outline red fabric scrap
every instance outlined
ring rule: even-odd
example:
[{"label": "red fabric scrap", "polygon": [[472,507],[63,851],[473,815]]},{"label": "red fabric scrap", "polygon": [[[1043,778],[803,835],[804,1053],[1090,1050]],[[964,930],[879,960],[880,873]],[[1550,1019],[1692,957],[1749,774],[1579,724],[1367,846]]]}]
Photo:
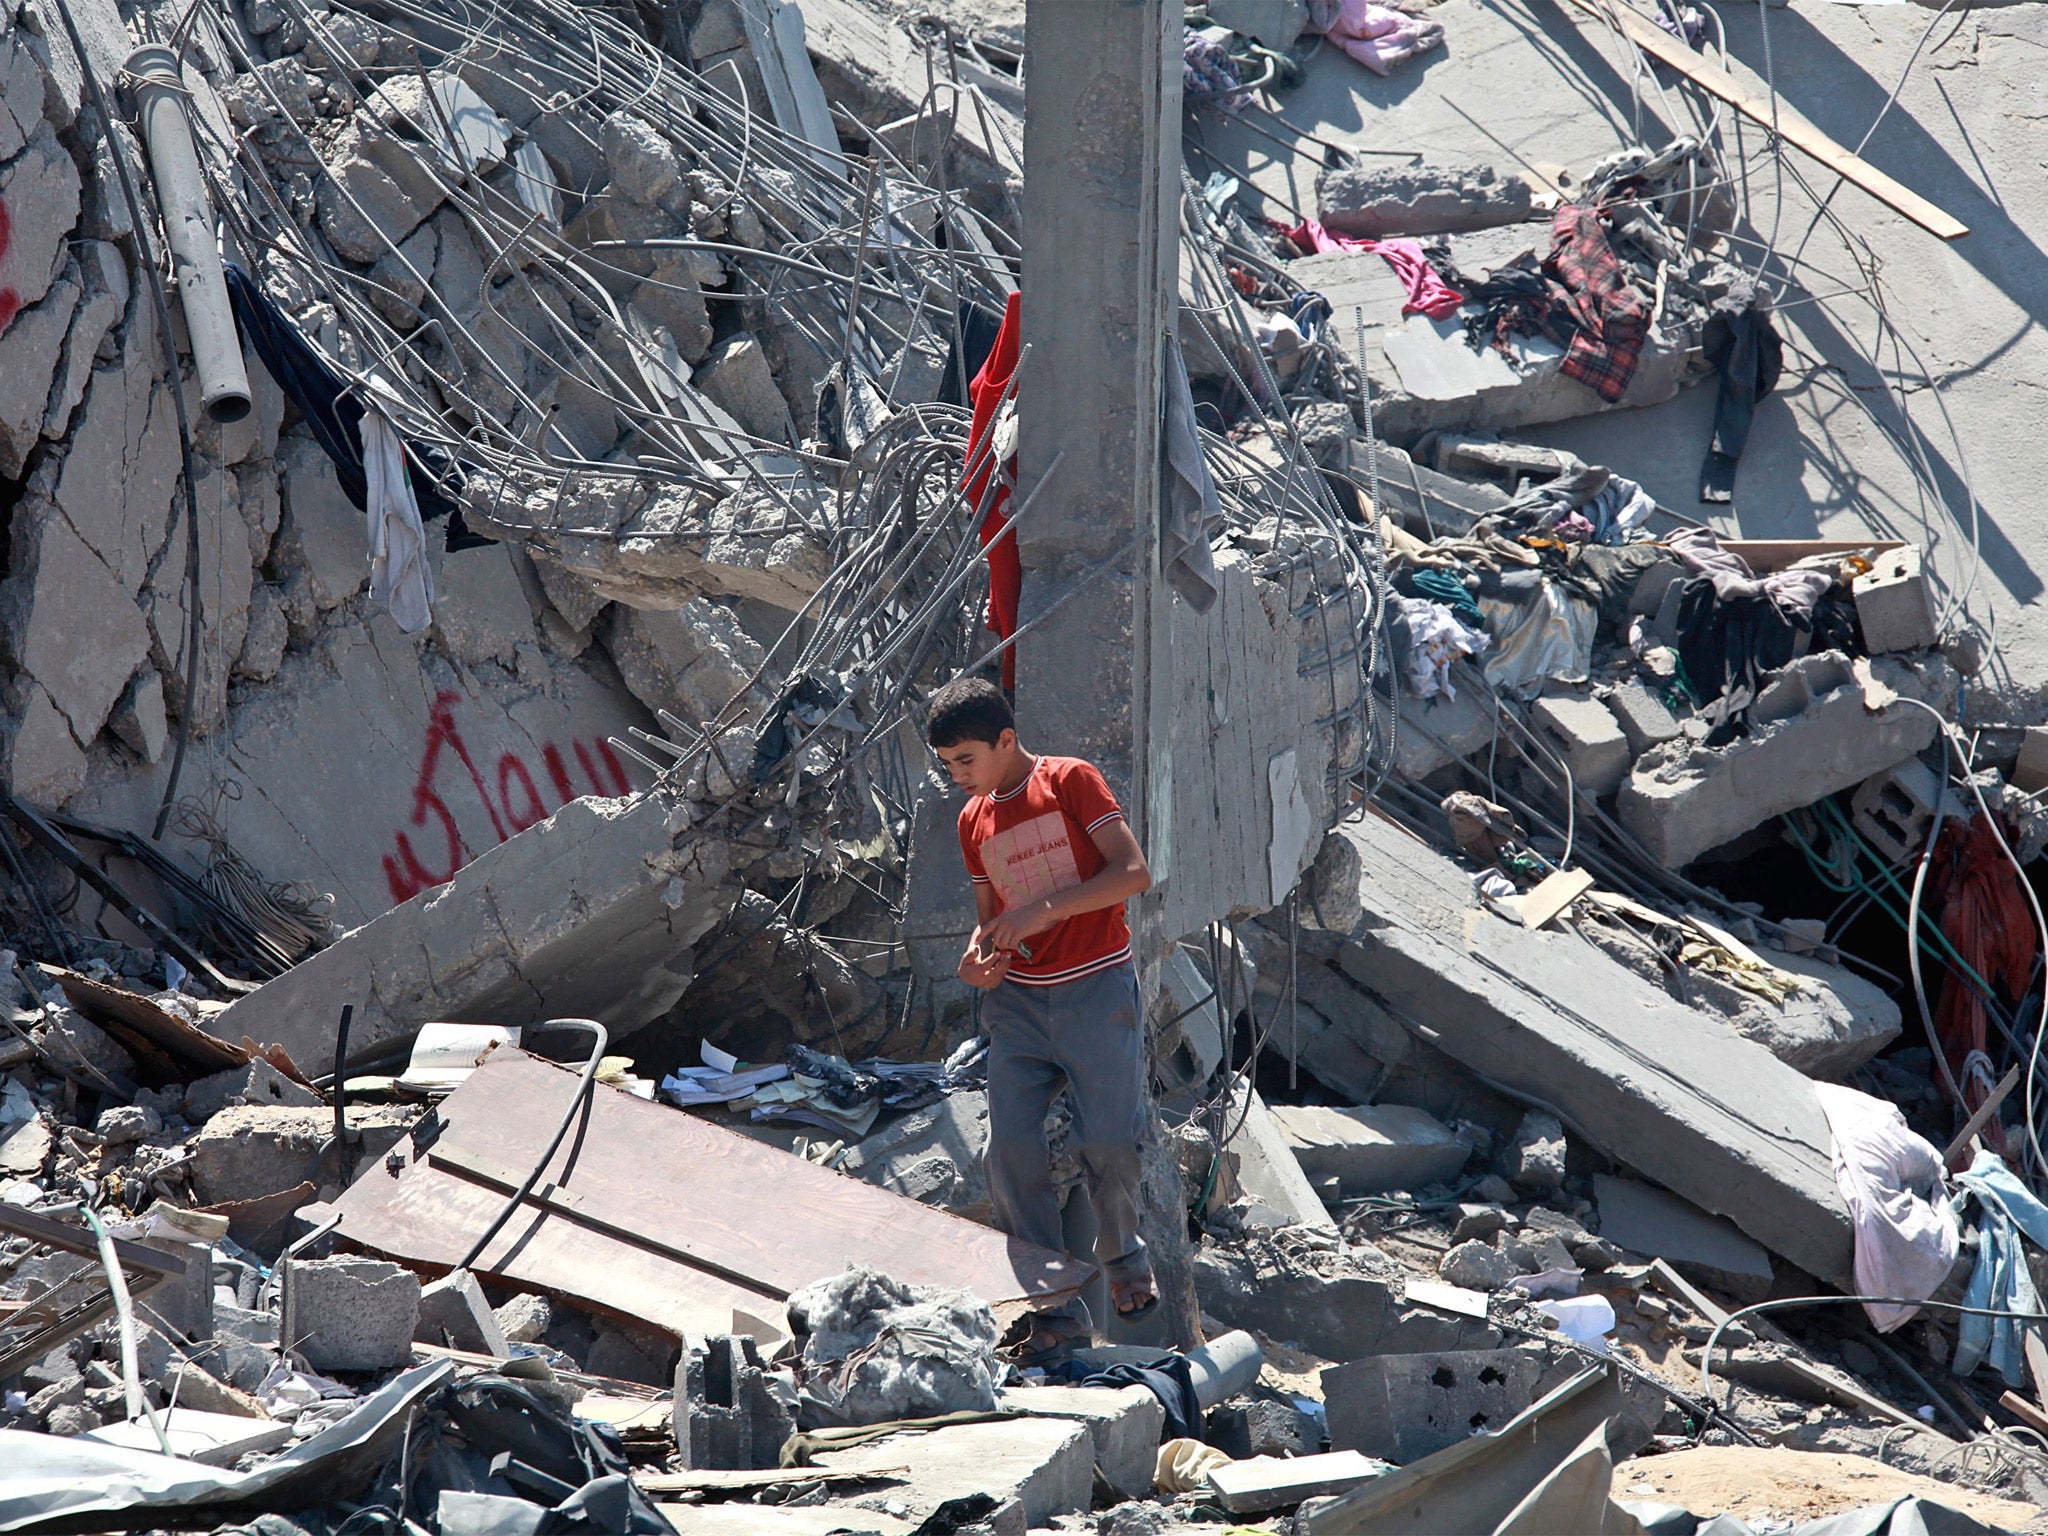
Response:
[{"label": "red fabric scrap", "polygon": [[1350,251],[1380,255],[1394,271],[1407,293],[1402,313],[1422,313],[1433,319],[1444,319],[1456,312],[1464,301],[1463,295],[1451,288],[1431,266],[1419,242],[1411,239],[1353,239],[1330,234],[1318,221],[1312,219],[1285,233],[1288,239],[1312,253]]},{"label": "red fabric scrap", "polygon": [[[1015,467],[994,462],[994,435],[998,406],[1015,370],[1021,350],[1021,292],[1010,293],[1004,317],[989,356],[969,386],[972,414],[970,442],[961,491],[972,506],[986,505],[979,531],[989,570],[988,627],[1005,640],[1015,633],[1021,590],[1021,564],[1013,532],[1006,527]],[[1015,646],[1002,655],[1003,687],[1015,691]],[[992,494],[988,494],[992,475],[996,481]]]},{"label": "red fabric scrap", "polygon": [[[2037,948],[2037,932],[2029,902],[1988,818],[1981,812],[1965,824],[1951,820],[1944,825],[1929,874],[1935,889],[1943,893],[1939,928],[1962,961],[2009,1001],[2017,1003],[2031,982]],[[1988,1021],[1983,998],[1968,978],[1951,971],[1945,978],[1934,1022],[1945,1053],[1958,1082],[1964,1078],[1964,1063],[1972,1053],[1988,1053]],[[1982,1102],[1982,1089],[1973,1095],[1965,1088],[1966,1110]]]}]

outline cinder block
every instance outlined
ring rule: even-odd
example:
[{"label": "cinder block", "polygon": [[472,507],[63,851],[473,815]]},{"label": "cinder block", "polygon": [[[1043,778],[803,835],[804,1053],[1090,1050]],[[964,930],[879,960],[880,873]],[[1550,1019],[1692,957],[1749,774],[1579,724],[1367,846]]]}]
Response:
[{"label": "cinder block", "polygon": [[1532,1403],[1544,1362],[1541,1353],[1523,1348],[1369,1357],[1321,1372],[1332,1448],[1355,1450],[1403,1465],[1462,1441],[1479,1431],[1497,1429]]},{"label": "cinder block", "polygon": [[1920,550],[1910,546],[1879,556],[1872,570],[1854,579],[1852,591],[1867,649],[1874,654],[1925,649],[1936,642],[1938,631],[1931,586],[1923,570]]},{"label": "cinder block", "polygon": [[343,1257],[293,1263],[288,1281],[289,1313],[284,1324],[301,1355],[317,1371],[378,1371],[409,1364],[418,1321],[421,1286],[417,1276],[394,1263],[366,1258]]},{"label": "cinder block", "polygon": [[1853,824],[1890,864],[1897,863],[1922,849],[1938,803],[1946,790],[1941,777],[1915,756],[1867,779],[1856,790],[1851,803]]},{"label": "cinder block", "polygon": [[782,1446],[795,1431],[794,1415],[770,1389],[754,1339],[741,1334],[688,1340],[675,1373],[672,1416],[675,1439],[685,1465],[694,1469],[762,1469],[778,1466]]},{"label": "cinder block", "polygon": [[1639,755],[1651,746],[1677,738],[1682,733],[1678,720],[1657,696],[1639,683],[1626,683],[1613,690],[1603,701],[1626,739],[1631,757]]},{"label": "cinder block", "polygon": [[1575,789],[1598,798],[1613,793],[1627,776],[1632,758],[1629,743],[1614,715],[1603,705],[1595,700],[1569,697],[1547,697],[1536,700],[1531,712],[1550,734],[1570,770]]}]

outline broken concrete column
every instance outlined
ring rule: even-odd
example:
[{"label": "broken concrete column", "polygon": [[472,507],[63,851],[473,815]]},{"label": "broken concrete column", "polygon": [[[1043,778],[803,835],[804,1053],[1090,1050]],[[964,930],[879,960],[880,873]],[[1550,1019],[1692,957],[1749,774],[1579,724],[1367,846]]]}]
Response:
[{"label": "broken concrete column", "polygon": [[422,1288],[417,1275],[395,1264],[371,1258],[344,1257],[292,1263],[287,1286],[287,1312],[283,1327],[297,1350],[316,1371],[381,1371],[411,1363]]},{"label": "broken concrete column", "polygon": [[677,1368],[673,1397],[674,1437],[684,1465],[694,1469],[752,1469],[778,1466],[781,1447],[795,1431],[794,1412],[775,1395],[763,1369],[755,1340],[743,1334],[689,1341]]},{"label": "broken concrete column", "polygon": [[[743,692],[764,662],[763,648],[744,630],[733,607],[695,596],[677,608],[668,610],[615,606],[608,628],[607,649],[628,687],[649,709],[666,709],[692,725],[714,720]],[[745,707],[756,712],[770,701],[766,687]]]},{"label": "broken concrete column", "polygon": [[1459,168],[1424,165],[1407,166],[1368,162],[1323,170],[1316,182],[1320,220],[1331,232],[1359,239],[1461,232],[1519,223],[1530,215],[1534,192],[1523,177],[1487,166]]},{"label": "broken concrete column", "polygon": [[1899,702],[1892,695],[1920,700],[1946,715],[1954,706],[1956,676],[1937,655],[1906,661],[1889,655],[1854,661],[1829,651],[1796,659],[1764,686],[1751,710],[1752,734],[1719,749],[1674,742],[1640,757],[1618,797],[1618,817],[1660,863],[1671,869],[1779,815],[1841,791],[1923,750],[1935,738],[1939,722],[1925,709]]},{"label": "broken concrete column", "polygon": [[774,443],[793,443],[796,433],[790,410],[776,385],[761,344],[751,333],[739,332],[717,345],[694,375],[694,382],[753,436]]}]

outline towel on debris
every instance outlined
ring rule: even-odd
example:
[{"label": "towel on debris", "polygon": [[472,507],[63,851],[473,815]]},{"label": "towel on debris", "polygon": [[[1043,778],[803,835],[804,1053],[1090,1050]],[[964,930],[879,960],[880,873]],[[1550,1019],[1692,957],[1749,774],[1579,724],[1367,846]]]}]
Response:
[{"label": "towel on debris", "polygon": [[[1923,1300],[1934,1295],[1950,1273],[1959,1249],[1959,1224],[1947,1191],[1939,1151],[1911,1130],[1896,1105],[1839,1085],[1817,1081],[1813,1086],[1829,1125],[1835,1181],[1853,1221],[1855,1281],[1862,1294]],[[1917,1313],[1918,1307],[1870,1303],[1864,1306],[1878,1332],[1892,1332]],[[1958,1350],[1957,1372],[1967,1374]]]},{"label": "towel on debris", "polygon": [[1443,44],[1446,30],[1438,20],[1370,0],[1343,0],[1341,9],[1327,31],[1327,37],[1351,57],[1383,77],[1389,74],[1394,66],[1414,56]]},{"label": "towel on debris", "polygon": [[1433,319],[1444,319],[1457,312],[1465,298],[1445,282],[1430,263],[1419,242],[1411,239],[1354,239],[1330,234],[1319,221],[1310,219],[1285,232],[1289,241],[1315,254],[1344,251],[1379,255],[1386,261],[1407,292],[1402,313],[1422,313]]}]

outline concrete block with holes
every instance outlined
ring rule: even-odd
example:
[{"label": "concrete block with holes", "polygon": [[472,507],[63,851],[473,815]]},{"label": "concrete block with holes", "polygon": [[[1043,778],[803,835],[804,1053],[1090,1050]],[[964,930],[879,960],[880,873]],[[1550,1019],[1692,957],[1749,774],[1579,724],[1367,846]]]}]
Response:
[{"label": "concrete block with holes", "polygon": [[1541,1347],[1370,1356],[1321,1372],[1331,1449],[1352,1450],[1404,1465],[1464,1440],[1476,1432],[1497,1429],[1533,1402],[1547,1359]]},{"label": "concrete block with holes", "polygon": [[1614,793],[1628,775],[1633,755],[1627,737],[1608,708],[1596,700],[1565,696],[1538,698],[1530,712],[1555,743],[1570,770],[1575,789],[1597,798]]},{"label": "concrete block with holes", "polygon": [[1909,546],[1880,555],[1871,571],[1854,578],[1852,592],[1867,649],[1873,654],[1921,650],[1933,645],[1939,635],[1931,586],[1924,571],[1920,550]]}]

